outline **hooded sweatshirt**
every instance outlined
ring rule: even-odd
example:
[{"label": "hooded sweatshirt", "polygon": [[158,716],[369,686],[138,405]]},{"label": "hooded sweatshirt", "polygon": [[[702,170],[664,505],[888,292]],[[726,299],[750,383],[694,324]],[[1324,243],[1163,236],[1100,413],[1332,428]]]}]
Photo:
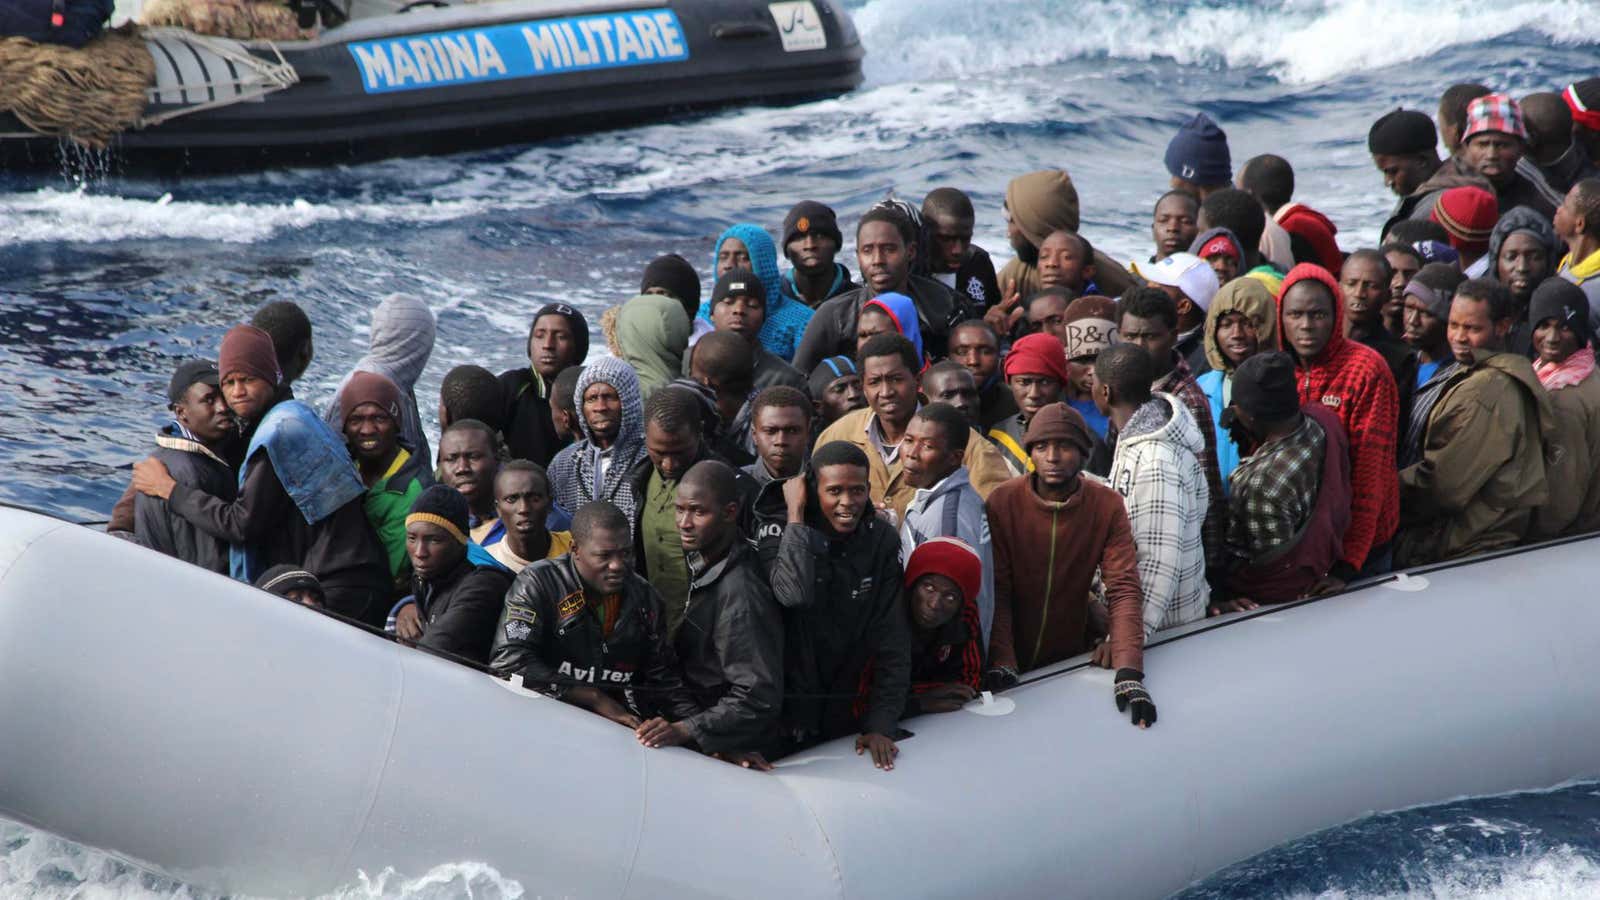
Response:
[{"label": "hooded sweatshirt", "polygon": [[[1015,177],[1007,186],[1005,203],[1011,217],[1029,243],[1037,249],[1054,230],[1078,231],[1080,222],[1079,197],[1070,175],[1062,170],[1042,170]],[[1042,289],[1037,264],[1024,262],[1021,258],[1013,258],[998,272],[998,284],[1003,295],[1011,284],[1025,300]],[[1133,284],[1125,268],[1097,249],[1094,254],[1096,281],[1103,293],[1114,297]]]},{"label": "hooded sweatshirt", "polygon": [[1198,425],[1182,402],[1168,394],[1158,393],[1137,409],[1119,434],[1108,482],[1123,499],[1137,552],[1139,580],[1143,590],[1143,627],[1146,638],[1156,631],[1205,618],[1209,595],[1202,530],[1210,499],[1207,480],[1198,458],[1205,446]]},{"label": "hooded sweatshirt", "polygon": [[1344,256],[1335,239],[1337,229],[1333,222],[1320,212],[1297,202],[1292,202],[1280,207],[1272,218],[1293,237],[1300,238],[1310,249],[1316,262],[1331,272],[1337,271],[1342,267]]},{"label": "hooded sweatshirt", "polygon": [[1574,260],[1570,251],[1561,261],[1556,272],[1559,276],[1581,288],[1589,302],[1591,322],[1600,322],[1600,249],[1581,260]]},{"label": "hooded sweatshirt", "polygon": [[[579,410],[578,422],[583,439],[561,450],[551,462],[548,473],[554,498],[560,507],[575,513],[585,504],[595,500],[608,500],[617,506],[633,524],[637,507],[628,476],[634,464],[645,455],[643,432],[643,404],[637,375],[627,363],[614,357],[602,357],[586,367],[574,390],[575,404]],[[590,427],[582,411],[581,399],[587,388],[596,383],[610,384],[617,392],[621,401],[621,422],[618,434],[610,448],[603,452],[594,444]]]},{"label": "hooded sweatshirt", "polygon": [[[1335,570],[1342,577],[1352,577],[1366,562],[1369,552],[1393,538],[1399,519],[1399,487],[1395,468],[1398,415],[1398,389],[1387,364],[1377,351],[1344,337],[1344,306],[1339,285],[1332,275],[1314,263],[1297,265],[1285,279],[1278,297],[1278,336],[1283,349],[1295,356],[1301,403],[1320,403],[1337,414],[1350,440],[1351,474],[1351,522],[1345,534],[1342,567]],[[1294,285],[1311,278],[1327,288],[1332,298],[1333,318],[1331,338],[1318,356],[1309,360],[1300,358],[1286,338],[1282,315],[1283,298]]]},{"label": "hooded sweatshirt", "polygon": [[682,369],[691,329],[690,320],[681,303],[674,298],[658,295],[640,295],[626,302],[619,311],[616,322],[616,337],[624,359],[636,370],[643,399],[647,401],[655,390],[678,377]]},{"label": "hooded sweatshirt", "polygon": [[1213,299],[1204,323],[1202,344],[1210,370],[1197,377],[1196,382],[1206,397],[1210,410],[1212,427],[1216,436],[1217,460],[1221,482],[1226,494],[1231,474],[1240,462],[1240,451],[1228,430],[1221,426],[1221,415],[1231,402],[1233,370],[1237,367],[1222,352],[1216,338],[1218,326],[1223,315],[1242,312],[1255,323],[1259,348],[1266,351],[1278,346],[1276,303],[1271,293],[1260,280],[1251,278],[1236,278],[1223,285]]},{"label": "hooded sweatshirt", "polygon": [[402,390],[399,427],[403,441],[420,459],[432,460],[433,456],[421,423],[421,418],[414,392],[415,386],[428,361],[435,343],[436,322],[433,314],[422,300],[409,294],[397,293],[388,296],[374,309],[371,320],[371,342],[369,351],[343,379],[324,415],[325,421],[336,428],[341,418],[341,393],[355,371],[367,371],[385,375]]},{"label": "hooded sweatshirt", "polygon": [[904,294],[889,292],[877,296],[863,304],[863,310],[871,306],[887,313],[899,333],[911,341],[919,359],[926,360],[921,328],[917,309],[913,301]]},{"label": "hooded sweatshirt", "polygon": [[[814,311],[803,302],[783,296],[775,244],[763,228],[753,224],[736,224],[728,228],[719,237],[712,252],[712,272],[716,271],[717,256],[723,243],[732,237],[745,245],[750,257],[750,266],[765,288],[767,318],[757,338],[768,351],[786,361],[793,359]],[[710,298],[701,303],[697,318],[710,325]]]},{"label": "hooded sweatshirt", "polygon": [[[550,403],[549,386],[534,367],[530,364],[500,373],[497,378],[507,402],[502,434],[512,458],[529,460],[547,467],[556,453],[571,440],[556,435]],[[590,332],[587,320],[572,306],[560,302],[546,304],[535,311],[530,323],[526,345],[531,345],[539,320],[548,315],[557,315],[566,320],[574,338],[573,358],[580,364],[587,358],[590,342]]]},{"label": "hooded sweatshirt", "polygon": [[1395,565],[1414,566],[1512,547],[1527,535],[1535,510],[1549,500],[1545,450],[1557,432],[1552,405],[1527,358],[1497,350],[1477,350],[1472,361],[1453,377],[1432,411],[1424,438],[1422,460],[1400,472],[1401,500],[1405,518],[1395,546]]}]

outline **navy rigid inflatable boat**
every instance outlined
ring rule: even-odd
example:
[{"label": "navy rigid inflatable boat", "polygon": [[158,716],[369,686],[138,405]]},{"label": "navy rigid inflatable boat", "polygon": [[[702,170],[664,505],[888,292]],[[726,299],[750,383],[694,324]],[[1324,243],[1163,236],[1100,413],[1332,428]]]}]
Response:
[{"label": "navy rigid inflatable boat", "polygon": [[[314,39],[301,41],[235,41],[168,29],[148,29],[144,36],[156,62],[157,78],[142,126],[125,132],[112,146],[120,165],[170,170],[255,167],[276,163],[315,163],[449,151],[616,126],[688,111],[747,102],[780,102],[837,95],[860,85],[863,49],[847,13],[833,0],[501,0],[473,3],[439,0],[350,0]],[[59,140],[32,135],[8,114],[0,114],[0,159],[10,166],[55,168],[63,152]]]}]

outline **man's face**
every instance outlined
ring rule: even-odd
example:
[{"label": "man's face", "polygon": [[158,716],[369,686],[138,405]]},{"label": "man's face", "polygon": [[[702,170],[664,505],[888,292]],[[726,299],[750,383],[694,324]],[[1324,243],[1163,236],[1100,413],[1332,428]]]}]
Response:
[{"label": "man's face", "polygon": [[1497,261],[1499,280],[1507,286],[1516,300],[1524,304],[1530,299],[1534,288],[1550,274],[1550,259],[1545,247],[1528,232],[1518,231],[1506,237],[1502,243]]},{"label": "man's face", "polygon": [[952,273],[957,271],[964,260],[971,244],[975,224],[972,218],[960,218],[944,213],[924,217],[933,229],[933,251],[934,259],[930,261],[932,270],[936,272]]},{"label": "man's face", "polygon": [[1162,199],[1155,208],[1152,223],[1152,235],[1158,260],[1187,249],[1199,234],[1196,206],[1192,200],[1181,196],[1175,196]]},{"label": "man's face", "polygon": [[200,383],[191,384],[173,407],[175,418],[193,433],[198,440],[208,445],[217,443],[236,431],[235,420],[219,386]]},{"label": "man's face", "polygon": [[853,465],[842,464],[824,467],[815,471],[820,510],[826,522],[837,534],[848,534],[853,532],[863,520],[869,496],[868,470]]},{"label": "man's face", "polygon": [[812,231],[797,236],[786,245],[786,252],[796,269],[811,275],[819,275],[832,271],[835,258],[840,248],[838,244],[831,236]]},{"label": "man's face", "polygon": [[748,385],[724,385],[722,380],[708,373],[697,360],[691,359],[691,378],[712,392],[715,398],[719,417],[726,423],[732,423],[737,417],[748,395]]},{"label": "man's face", "polygon": [[1458,362],[1469,365],[1473,362],[1474,350],[1500,349],[1505,334],[1509,329],[1509,321],[1497,323],[1492,320],[1489,301],[1459,295],[1452,300],[1447,328],[1448,339],[1453,355]]},{"label": "man's face", "polygon": [[757,454],[775,477],[784,478],[797,474],[802,466],[810,432],[810,418],[804,410],[791,406],[768,406],[760,407],[752,419],[752,438]]},{"label": "man's face", "polygon": [[1424,154],[1396,155],[1373,154],[1372,158],[1375,166],[1382,174],[1385,186],[1398,196],[1403,197],[1410,195],[1432,174],[1433,161]]},{"label": "man's face", "polygon": [[463,495],[475,509],[492,498],[493,482],[499,466],[490,441],[483,432],[475,428],[458,428],[442,436],[438,459],[448,483]]},{"label": "man's face", "polygon": [[1548,318],[1538,323],[1534,330],[1533,343],[1540,361],[1552,365],[1563,363],[1579,349],[1579,340],[1571,328],[1554,318]]},{"label": "man's face", "polygon": [[344,438],[353,455],[358,461],[372,463],[383,463],[392,457],[398,441],[398,425],[389,412],[375,403],[363,403],[353,409],[344,424]]},{"label": "man's face", "polygon": [[527,537],[543,531],[551,503],[547,482],[535,472],[513,469],[500,471],[495,480],[495,504],[498,517],[508,531]]},{"label": "man's face", "polygon": [[1055,439],[1035,442],[1028,451],[1035,468],[1035,474],[1041,484],[1053,488],[1066,488],[1079,476],[1082,464],[1082,452],[1077,445],[1068,441]]},{"label": "man's face", "polygon": [[1037,264],[1042,287],[1066,287],[1075,292],[1082,292],[1087,281],[1092,278],[1093,268],[1092,261],[1084,256],[1082,242],[1068,232],[1058,231],[1053,233],[1040,245],[1039,258]]},{"label": "man's face", "polygon": [[909,484],[917,488],[929,488],[941,481],[962,464],[962,454],[954,452],[941,426],[921,417],[913,417],[902,438],[900,456],[901,466]]},{"label": "man's face", "polygon": [[1063,391],[1063,395],[1080,396],[1087,395],[1092,387],[1093,379],[1093,367],[1097,358],[1096,354],[1081,356],[1067,361],[1068,382]]},{"label": "man's face", "polygon": [[1409,253],[1390,251],[1384,255],[1393,273],[1389,287],[1389,301],[1394,304],[1403,304],[1405,288],[1420,269],[1421,264],[1418,258]]},{"label": "man's face", "polygon": [[869,357],[862,361],[863,384],[868,401],[877,417],[902,427],[909,421],[917,406],[917,382],[915,376],[897,353],[883,356]]},{"label": "man's face", "polygon": [[941,402],[950,404],[963,414],[975,427],[979,420],[980,407],[976,382],[970,371],[963,368],[959,370],[946,370],[925,374],[922,379],[922,392],[929,402]]},{"label": "man's face", "polygon": [[446,574],[460,562],[467,551],[467,547],[438,525],[426,522],[414,522],[406,525],[406,551],[415,573],[426,581]]},{"label": "man's face", "polygon": [[847,374],[832,381],[823,393],[820,412],[825,422],[830,423],[850,412],[866,407],[867,403],[861,377],[855,374]]},{"label": "man's face", "polygon": [[1008,205],[1004,205],[1002,211],[1006,229],[1008,242],[1016,253],[1026,262],[1036,261],[1037,255],[1037,248],[1031,243],[1011,212]]},{"label": "man's face", "polygon": [[571,324],[563,315],[547,314],[536,319],[529,341],[528,351],[531,364],[541,377],[547,381],[553,379],[564,369],[577,363],[577,343]]},{"label": "man's face", "polygon": [[1069,301],[1058,295],[1050,294],[1035,297],[1028,306],[1026,314],[1031,330],[1054,335],[1065,343],[1065,313]]},{"label": "man's face", "polygon": [[651,421],[646,424],[645,440],[646,449],[657,472],[664,481],[674,482],[681,478],[693,464],[700,452],[700,437],[692,427],[686,426],[677,431],[667,431],[656,421]]},{"label": "man's face", "polygon": [[221,389],[227,405],[238,419],[246,423],[253,423],[259,420],[270,406],[275,392],[274,386],[267,380],[237,372],[224,374],[221,379]]},{"label": "man's face", "polygon": [[1333,298],[1324,284],[1303,280],[1293,285],[1283,297],[1282,317],[1285,341],[1301,359],[1313,359],[1322,353],[1333,335],[1334,319]]},{"label": "man's face", "polygon": [[1554,229],[1559,237],[1569,244],[1575,242],[1579,236],[1579,223],[1580,217],[1577,212],[1577,188],[1570,190],[1556,210],[1553,220]]},{"label": "man's face", "polygon": [[716,273],[716,279],[736,268],[752,269],[751,257],[746,245],[739,239],[730,237],[723,240],[717,252]]},{"label": "man's face", "polygon": [[1239,264],[1238,259],[1227,253],[1214,253],[1204,259],[1217,275],[1219,285],[1224,284],[1238,276]]},{"label": "man's face", "polygon": [[1463,160],[1467,168],[1498,186],[1504,186],[1514,177],[1516,164],[1523,154],[1524,146],[1522,141],[1514,136],[1498,132],[1481,132],[1472,136],[1463,146]]},{"label": "man's face", "polygon": [[1403,326],[1402,338],[1409,345],[1419,348],[1435,348],[1446,342],[1446,320],[1434,315],[1416,298],[1408,296],[1404,301]]},{"label": "man's face", "polygon": [[911,615],[918,630],[929,631],[942,627],[954,618],[964,602],[961,590],[954,580],[944,575],[929,573],[918,578],[912,588]]},{"label": "man's face", "polygon": [[988,329],[974,326],[958,328],[950,334],[948,349],[950,357],[970,371],[978,383],[984,383],[997,372],[999,360],[999,349],[997,340]]},{"label": "man's face", "polygon": [[285,593],[285,598],[300,605],[316,608],[323,606],[323,597],[321,593],[310,588],[292,588]]},{"label": "man's face", "polygon": [[898,333],[893,321],[888,315],[876,307],[863,309],[858,316],[856,349],[858,353],[868,340],[880,334],[893,333]]},{"label": "man's face", "polygon": [[1150,356],[1158,371],[1164,372],[1170,370],[1177,332],[1160,317],[1144,318],[1123,314],[1119,324],[1119,332],[1122,342],[1141,346]]},{"label": "man's face", "polygon": [[720,548],[725,544],[733,528],[738,510],[738,503],[718,503],[711,492],[693,484],[680,485],[674,499],[675,524],[684,550],[701,552]]},{"label": "man's face", "polygon": [[582,408],[581,413],[591,433],[597,441],[607,445],[619,436],[622,416],[622,404],[619,393],[613,386],[603,382],[595,382],[585,389],[582,398]]},{"label": "man's face", "polygon": [[1340,283],[1347,318],[1351,324],[1370,327],[1381,320],[1382,308],[1389,295],[1390,286],[1381,268],[1371,259],[1353,256],[1347,260],[1341,270]]},{"label": "man's face", "polygon": [[908,280],[913,252],[906,244],[898,229],[890,222],[872,221],[858,229],[857,248],[858,263],[864,279],[872,289],[874,295],[903,289]]},{"label": "man's face", "polygon": [[747,294],[736,294],[722,299],[713,305],[711,312],[711,320],[714,327],[718,330],[734,331],[750,341],[755,341],[766,320],[766,309],[765,298]]},{"label": "man's face", "polygon": [[596,526],[584,540],[575,540],[571,554],[574,566],[583,582],[606,595],[620,593],[632,568],[632,544],[628,528],[610,529]]},{"label": "man's face", "polygon": [[1030,420],[1043,406],[1060,401],[1063,389],[1061,382],[1054,378],[1042,374],[1020,373],[1008,377],[1007,381],[1019,410],[1026,419]]},{"label": "man's face", "polygon": [[1216,343],[1224,356],[1236,367],[1259,351],[1259,333],[1252,318],[1241,311],[1231,311],[1223,314],[1219,317],[1215,334]]}]

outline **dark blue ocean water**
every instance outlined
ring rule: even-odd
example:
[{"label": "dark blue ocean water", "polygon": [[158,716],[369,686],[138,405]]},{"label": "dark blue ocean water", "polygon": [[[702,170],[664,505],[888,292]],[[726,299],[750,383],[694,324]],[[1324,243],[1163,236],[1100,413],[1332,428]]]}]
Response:
[{"label": "dark blue ocean water", "polygon": [[[1097,246],[1125,259],[1148,254],[1150,206],[1166,186],[1161,151],[1178,122],[1203,108],[1227,128],[1236,166],[1260,151],[1284,154],[1297,168],[1297,197],[1331,215],[1346,249],[1371,244],[1390,203],[1363,142],[1370,121],[1396,104],[1432,110],[1444,85],[1477,80],[1517,94],[1554,89],[1600,69],[1594,0],[1441,0],[1419,7],[1374,0],[1207,1],[873,0],[851,5],[869,52],[867,86],[847,97],[790,108],[749,108],[627,130],[462,155],[174,181],[0,175],[0,374],[8,409],[0,421],[0,498],[84,519],[103,518],[162,418],[162,390],[177,358],[213,353],[219,334],[271,299],[295,299],[312,313],[318,355],[298,393],[320,402],[365,347],[367,311],[384,294],[401,289],[423,295],[439,313],[439,346],[417,393],[427,409],[445,370],[467,360],[497,370],[521,363],[527,313],[544,301],[565,299],[594,314],[633,295],[644,261],[673,250],[708,268],[712,239],[728,223],[753,220],[775,230],[795,200],[830,202],[846,220],[889,191],[914,200],[945,183],[965,188],[979,205],[978,241],[1000,257],[1005,247],[999,204],[1010,176],[1046,166],[1069,169],[1083,201],[1083,230]],[[1189,896],[1600,896],[1600,803],[1592,786],[1383,815],[1291,843],[1209,879]],[[35,833],[12,829],[0,844],[0,895],[188,896],[182,887],[148,879]],[[361,895],[399,893],[392,884],[360,887]]]}]

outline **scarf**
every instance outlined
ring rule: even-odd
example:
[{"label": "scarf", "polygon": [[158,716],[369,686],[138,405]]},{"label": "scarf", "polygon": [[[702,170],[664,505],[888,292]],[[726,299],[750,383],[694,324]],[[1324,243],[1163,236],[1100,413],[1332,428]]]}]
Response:
[{"label": "scarf", "polygon": [[1574,353],[1561,363],[1547,363],[1539,360],[1534,363],[1534,369],[1541,383],[1547,390],[1552,391],[1577,385],[1596,370],[1596,357],[1593,349],[1586,347]]}]

